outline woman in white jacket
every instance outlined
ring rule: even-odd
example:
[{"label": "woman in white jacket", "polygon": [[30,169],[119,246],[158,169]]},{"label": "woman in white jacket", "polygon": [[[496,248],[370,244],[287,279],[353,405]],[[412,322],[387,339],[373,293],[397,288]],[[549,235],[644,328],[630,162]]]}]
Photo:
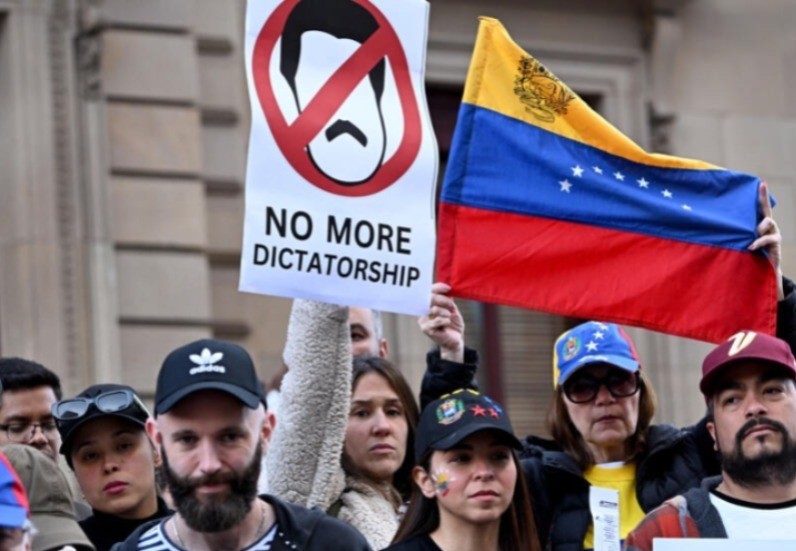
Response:
[{"label": "woman in white jacket", "polygon": [[294,503],[309,507],[318,506],[360,530],[374,549],[382,549],[388,546],[398,528],[400,508],[408,490],[412,465],[414,432],[418,416],[417,405],[403,376],[387,361],[379,358],[355,359],[353,371],[347,307],[296,299],[293,304],[284,356],[288,371],[282,383],[282,400],[276,428],[267,458],[270,492]]}]

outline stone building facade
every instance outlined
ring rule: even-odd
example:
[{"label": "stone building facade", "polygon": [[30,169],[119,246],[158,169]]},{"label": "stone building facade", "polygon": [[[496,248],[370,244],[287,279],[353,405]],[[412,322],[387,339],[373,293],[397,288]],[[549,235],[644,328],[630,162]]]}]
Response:
[{"label": "stone building facade", "polygon": [[[36,358],[60,373],[69,393],[97,381],[124,381],[151,396],[159,363],[168,350],[189,340],[211,335],[243,343],[252,353],[265,380],[280,369],[289,300],[237,293],[249,111],[242,52],[245,2],[235,0],[0,0],[0,354]],[[796,111],[787,92],[796,88],[796,4],[790,0],[600,0],[432,0],[427,67],[429,101],[444,160],[480,14],[501,18],[516,41],[545,63],[624,132],[647,148],[698,158],[764,177],[778,200],[777,215],[785,240],[785,273],[796,274],[796,196]],[[469,340],[484,352],[483,385],[506,402],[519,431],[541,431],[550,390],[552,341],[572,320],[507,308],[465,303]],[[708,345],[633,329],[645,365],[661,397],[659,420],[689,424],[701,414],[703,406],[696,390],[700,362]],[[395,360],[417,384],[427,344],[412,318],[387,315],[385,325]]]}]

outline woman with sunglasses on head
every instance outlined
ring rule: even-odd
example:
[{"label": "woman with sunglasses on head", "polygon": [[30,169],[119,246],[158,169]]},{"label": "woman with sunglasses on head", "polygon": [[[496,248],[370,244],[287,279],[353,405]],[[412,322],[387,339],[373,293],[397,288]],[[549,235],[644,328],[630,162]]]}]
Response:
[{"label": "woman with sunglasses on head", "polygon": [[499,404],[471,389],[456,391],[429,404],[422,413],[416,436],[415,466],[412,473],[414,485],[408,508],[390,551],[457,551],[540,550],[527,488],[516,451],[522,447],[514,434],[508,418]]},{"label": "woman with sunglasses on head", "polygon": [[139,396],[128,386],[112,384],[99,384],[88,388],[74,398],[61,400],[52,407],[62,438],[61,452],[72,469],[93,512],[92,516],[80,522],[80,526],[99,551],[109,550],[113,544],[126,539],[139,525],[172,513],[156,492],[155,477],[157,454],[145,431],[145,426],[149,413]]}]

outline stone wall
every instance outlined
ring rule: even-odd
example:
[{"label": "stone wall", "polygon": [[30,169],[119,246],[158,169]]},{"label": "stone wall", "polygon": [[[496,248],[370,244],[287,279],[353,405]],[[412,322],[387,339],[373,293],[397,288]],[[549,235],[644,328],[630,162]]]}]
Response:
[{"label": "stone wall", "polygon": [[[237,293],[249,111],[243,67],[244,0],[0,0],[0,273],[0,354],[33,357],[56,369],[70,393],[96,381],[123,380],[151,395],[161,360],[170,349],[192,339],[213,335],[245,344],[266,380],[279,370],[289,304],[288,300]],[[427,75],[428,86],[453,88],[463,85],[480,14],[501,18],[514,38],[576,89],[599,99],[602,112],[637,142],[760,175],[767,180],[778,202],[777,215],[785,240],[785,272],[796,275],[796,193],[796,113],[788,93],[796,84],[796,7],[792,0],[665,0],[638,3],[625,0],[537,0],[521,3],[511,0],[434,0],[431,5]],[[505,311],[497,324],[503,331],[503,390],[519,430],[540,431],[539,404],[524,403],[548,395],[551,336],[564,321]],[[686,424],[700,416],[704,406],[696,389],[700,362],[709,345],[633,329],[640,353],[662,400],[658,420]],[[385,315],[385,333],[391,342],[391,356],[417,386],[422,375],[427,344],[412,317]]]}]

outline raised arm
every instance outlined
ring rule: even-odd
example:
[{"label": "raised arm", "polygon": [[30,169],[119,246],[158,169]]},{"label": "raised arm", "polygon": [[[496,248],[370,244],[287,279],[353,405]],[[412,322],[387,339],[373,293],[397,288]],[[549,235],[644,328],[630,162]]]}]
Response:
[{"label": "raised arm", "polygon": [[796,295],[794,283],[783,275],[781,266],[782,262],[782,235],[774,218],[770,197],[766,183],[761,183],[759,191],[759,204],[763,218],[757,227],[758,237],[750,246],[750,250],[763,250],[771,262],[777,277],[778,310],[777,315],[777,336],[789,343],[792,350],[796,354]]},{"label": "raised arm", "polygon": [[769,259],[776,273],[777,279],[777,296],[779,301],[784,300],[784,295],[783,276],[781,267],[782,253],[782,237],[777,224],[773,217],[773,210],[766,182],[761,182],[759,189],[759,195],[758,200],[761,213],[763,218],[757,227],[758,238],[749,246],[749,250],[753,251],[758,250],[762,250]]},{"label": "raised arm", "polygon": [[435,283],[432,287],[432,295],[429,313],[417,320],[421,329],[436,345],[427,355],[427,369],[422,381],[420,400],[421,410],[430,402],[449,392],[461,388],[477,388],[474,378],[478,362],[477,351],[464,347],[464,320],[453,299],[446,295],[452,289],[445,283]]},{"label": "raised arm", "polygon": [[267,458],[270,492],[290,502],[305,506],[319,506],[326,510],[344,489],[344,475],[340,464],[351,397],[351,348],[348,324],[348,308],[306,300],[295,300],[291,313],[284,356],[288,369],[282,384],[282,399],[276,428]]}]

